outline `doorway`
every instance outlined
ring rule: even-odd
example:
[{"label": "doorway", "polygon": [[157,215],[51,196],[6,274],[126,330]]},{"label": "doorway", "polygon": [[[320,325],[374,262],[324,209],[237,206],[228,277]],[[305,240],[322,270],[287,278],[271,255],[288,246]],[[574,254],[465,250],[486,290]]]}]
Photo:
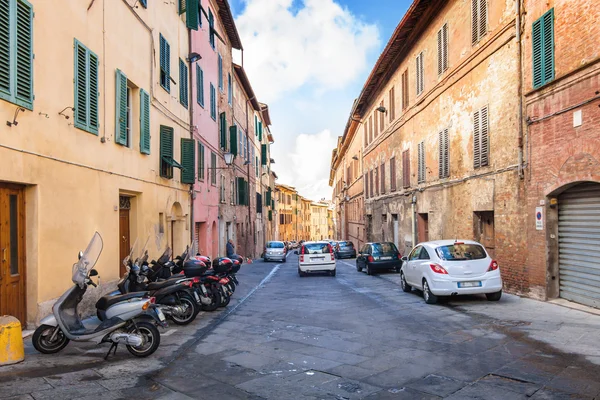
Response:
[{"label": "doorway", "polygon": [[429,241],[428,217],[428,213],[419,213],[418,216],[417,224],[418,230],[418,242],[424,242]]},{"label": "doorway", "polygon": [[25,263],[25,206],[23,189],[17,185],[0,184],[0,315],[11,315],[17,318],[24,327],[26,323]]},{"label": "doorway", "polygon": [[123,277],[126,272],[126,268],[123,264],[123,260],[128,256],[131,250],[130,243],[130,214],[131,204],[130,197],[124,196],[119,196],[119,261],[119,277]]},{"label": "doorway", "polygon": [[399,226],[398,215],[396,214],[392,214],[393,224],[393,241],[396,247],[399,249],[399,234],[398,229],[399,231]]},{"label": "doorway", "polygon": [[491,257],[495,257],[495,239],[494,216],[494,211],[479,211],[474,213],[474,232],[475,240],[482,244],[487,250]]}]

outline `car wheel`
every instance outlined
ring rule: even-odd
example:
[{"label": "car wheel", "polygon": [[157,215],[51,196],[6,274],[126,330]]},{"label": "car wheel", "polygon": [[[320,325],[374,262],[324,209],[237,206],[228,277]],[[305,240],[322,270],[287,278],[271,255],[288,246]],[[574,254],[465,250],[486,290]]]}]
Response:
[{"label": "car wheel", "polygon": [[298,270],[298,275],[301,277],[305,276],[305,275],[300,269],[299,267]]},{"label": "car wheel", "polygon": [[404,292],[411,292],[412,288],[406,281],[403,273],[401,273],[401,287]]},{"label": "car wheel", "polygon": [[374,272],[369,264],[366,265],[367,275],[374,275]]},{"label": "car wheel", "polygon": [[437,303],[438,297],[433,294],[430,289],[427,281],[424,278],[423,283],[423,295],[424,299],[427,304],[433,304]]},{"label": "car wheel", "polygon": [[263,261],[266,262],[269,260],[265,258],[264,257]]},{"label": "car wheel", "polygon": [[336,271],[335,269],[332,271],[330,271],[330,275],[333,277],[337,276],[336,275]]},{"label": "car wheel", "polygon": [[287,259],[286,257],[283,257],[283,261],[281,262],[286,263]]},{"label": "car wheel", "polygon": [[492,293],[486,293],[487,300],[490,301],[499,301],[501,298],[502,294],[502,290],[500,290],[500,291]]},{"label": "car wheel", "polygon": [[356,264],[356,269],[358,272],[362,272],[362,267],[359,266],[358,261]]}]

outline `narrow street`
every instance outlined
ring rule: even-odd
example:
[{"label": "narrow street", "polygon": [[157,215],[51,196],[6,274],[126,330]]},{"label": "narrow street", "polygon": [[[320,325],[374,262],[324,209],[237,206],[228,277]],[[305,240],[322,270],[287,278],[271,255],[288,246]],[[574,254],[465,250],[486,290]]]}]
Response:
[{"label": "narrow street", "polygon": [[356,271],[353,260],[337,260],[337,277],[318,275],[300,278],[297,273],[297,256],[290,254],[285,264],[257,262],[244,266],[239,275],[241,283],[228,309],[214,313],[203,313],[188,327],[171,327],[163,333],[161,346],[156,354],[146,359],[134,359],[122,348],[106,362],[101,359],[109,346],[97,347],[72,343],[56,356],[44,356],[34,352],[29,342],[26,362],[15,366],[0,368],[0,398],[36,399],[57,398],[64,400],[78,398],[111,399],[129,398],[148,399],[437,399],[542,399],[575,398],[592,399],[600,397],[600,355],[597,344],[600,317],[551,304],[505,295],[499,303],[488,303],[483,296],[460,299],[435,306],[426,305],[418,292],[403,293],[397,283],[397,275],[392,273],[370,276]]}]

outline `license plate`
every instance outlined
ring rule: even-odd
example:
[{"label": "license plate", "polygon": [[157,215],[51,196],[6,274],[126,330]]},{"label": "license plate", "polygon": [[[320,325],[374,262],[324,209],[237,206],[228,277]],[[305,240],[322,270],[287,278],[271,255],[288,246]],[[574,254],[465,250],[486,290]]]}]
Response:
[{"label": "license plate", "polygon": [[382,260],[390,260],[393,258],[390,256],[384,256],[379,258]]},{"label": "license plate", "polygon": [[160,308],[156,308],[156,311],[160,321],[163,322],[165,321],[165,316]]},{"label": "license plate", "polygon": [[458,285],[459,288],[478,287],[481,287],[482,285],[483,284],[479,281],[473,281],[471,282],[459,282]]},{"label": "license plate", "polygon": [[196,302],[198,302],[199,304],[200,300],[200,299],[197,292],[194,291],[194,294],[193,292]]}]

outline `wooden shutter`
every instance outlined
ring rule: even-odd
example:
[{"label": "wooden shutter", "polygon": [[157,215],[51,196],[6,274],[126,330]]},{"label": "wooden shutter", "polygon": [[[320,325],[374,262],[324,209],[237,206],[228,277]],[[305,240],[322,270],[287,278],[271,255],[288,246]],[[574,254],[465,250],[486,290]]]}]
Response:
[{"label": "wooden shutter", "polygon": [[220,141],[220,147],[223,151],[227,149],[227,127],[226,112],[222,112],[219,116]]},{"label": "wooden shutter", "polygon": [[238,204],[241,205],[246,205],[246,199],[245,182],[244,178],[240,177],[237,178],[238,198]]},{"label": "wooden shutter", "polygon": [[[16,25],[16,34],[15,39],[16,43],[15,62],[15,103],[29,109],[33,109],[33,51],[32,47],[33,35],[32,29],[33,27],[33,11],[31,5],[25,1],[15,0],[16,8],[16,17],[13,21]],[[5,36],[0,32],[0,37]],[[5,12],[0,11],[0,15]]]},{"label": "wooden shutter", "polygon": [[[380,112],[380,121],[379,125],[381,133],[383,133],[384,129],[385,116],[383,112]],[[383,99],[380,104],[380,107],[384,107],[384,104]]]},{"label": "wooden shutter", "polygon": [[267,151],[267,145],[265,144],[261,144],[261,165],[266,166],[267,164],[267,160],[268,156]]},{"label": "wooden shutter", "polygon": [[480,39],[486,35],[487,31],[487,0],[471,0],[472,24],[472,44],[476,44]]},{"label": "wooden shutter", "polygon": [[183,167],[181,170],[181,183],[192,184],[195,182],[195,139],[181,138],[181,164]]},{"label": "wooden shutter", "polygon": [[12,66],[13,62],[11,55],[11,42],[10,7],[9,0],[0,0],[0,94],[1,98],[8,100],[12,98],[13,91],[11,87],[11,75],[13,74],[13,70]]},{"label": "wooden shutter", "polygon": [[371,170],[370,173],[370,185],[369,183],[370,191],[370,197],[373,197],[374,191],[374,187],[373,189],[374,183],[374,178],[373,180],[374,175],[373,174],[373,170]]},{"label": "wooden shutter", "polygon": [[160,57],[159,55],[160,63],[160,83],[163,88],[168,92],[170,92],[170,46],[164,37],[160,33],[159,38],[159,48]]},{"label": "wooden shutter", "polygon": [[396,191],[396,166],[395,157],[390,158],[390,191]]},{"label": "wooden shutter", "polygon": [[258,214],[262,214],[262,206],[263,208],[262,199],[262,194],[260,193],[256,193],[256,213]]},{"label": "wooden shutter", "polygon": [[98,89],[99,85],[98,68],[99,63],[98,58],[94,53],[88,50],[88,55],[89,63],[88,68],[89,89],[88,87],[89,119],[88,131],[98,135],[99,119],[99,100],[98,98],[99,94]]},{"label": "wooden shutter", "polygon": [[479,39],[480,39],[486,35],[487,31],[487,0],[479,0],[479,13],[478,17],[479,19],[478,23],[479,33]]},{"label": "wooden shutter", "polygon": [[89,112],[87,98],[87,53],[86,48],[77,41],[75,43],[75,125],[76,127],[85,128],[87,125]]},{"label": "wooden shutter", "polygon": [[368,137],[367,124],[363,122],[363,126],[364,142],[365,147],[369,144]]},{"label": "wooden shutter", "polygon": [[214,17],[212,12],[209,7],[209,13],[208,17],[209,25],[209,43],[214,50],[215,46],[215,36],[214,21]]},{"label": "wooden shutter", "polygon": [[438,31],[437,38],[438,71],[438,75],[441,75],[448,67],[448,31],[447,24],[444,24],[440,30]]},{"label": "wooden shutter", "polygon": [[172,166],[164,159],[172,160],[173,156],[173,137],[174,131],[172,127],[165,126],[161,125],[160,128],[160,176],[170,179],[173,177],[172,170]]},{"label": "wooden shutter", "polygon": [[367,198],[371,197],[369,195],[369,175],[367,172],[364,176],[364,189],[365,197]]},{"label": "wooden shutter", "polygon": [[543,17],[543,44],[543,70],[544,84],[554,79],[554,9],[550,9]]},{"label": "wooden shutter", "polygon": [[403,72],[402,77],[402,109],[404,110],[408,107],[409,99],[409,94],[408,73],[408,69],[407,69]]},{"label": "wooden shutter", "polygon": [[394,86],[392,86],[389,92],[389,97],[390,117],[390,122],[392,122],[395,118],[395,91]]},{"label": "wooden shutter", "polygon": [[533,87],[537,88],[554,79],[554,15],[552,8],[532,24],[532,52],[533,74]]},{"label": "wooden shutter", "polygon": [[178,3],[179,16],[186,12],[187,7],[186,6],[186,0],[179,0]]},{"label": "wooden shutter", "polygon": [[405,150],[402,155],[403,167],[402,174],[403,172],[403,185],[405,188],[410,187],[410,150]]},{"label": "wooden shutter", "polygon": [[205,148],[203,144],[199,142],[198,143],[198,180],[204,180],[205,178]]},{"label": "wooden shutter", "polygon": [[218,56],[218,86],[220,91],[222,92],[223,90],[223,85],[224,81],[223,74],[223,60],[221,55],[219,53]]},{"label": "wooden shutter", "polygon": [[263,125],[262,121],[259,121],[258,124],[258,139],[260,143],[262,141],[263,131]]},{"label": "wooden shutter", "polygon": [[369,142],[372,142],[374,138],[373,133],[373,119],[372,114],[369,118]]},{"label": "wooden shutter", "polygon": [[230,151],[234,156],[234,157],[238,155],[237,134],[237,125],[232,125],[234,126],[230,126],[229,130],[230,136]]},{"label": "wooden shutter", "polygon": [[150,154],[151,143],[150,130],[150,100],[149,93],[142,89],[140,91],[140,152],[144,154]]},{"label": "wooden shutter", "polygon": [[115,114],[116,118],[115,127],[115,142],[122,145],[127,146],[128,142],[127,121],[128,117],[127,102],[127,77],[123,72],[118,69],[116,71],[116,87]]},{"label": "wooden shutter", "polygon": [[381,179],[381,194],[385,194],[386,190],[385,185],[385,163],[384,161],[381,165],[380,169]]},{"label": "wooden shutter", "polygon": [[480,115],[479,110],[474,113],[473,137],[474,150],[473,153],[474,164],[474,168],[478,168],[481,167],[481,155],[480,132]]},{"label": "wooden shutter", "polygon": [[426,182],[425,181],[426,174],[425,161],[425,154],[424,141],[423,141],[418,144],[418,183]]},{"label": "wooden shutter", "polygon": [[217,155],[213,152],[211,150],[211,170],[210,168],[211,174],[210,172],[211,185],[216,186],[217,180],[216,178],[217,174],[217,169],[216,171],[217,165]]},{"label": "wooden shutter", "polygon": [[422,52],[417,56],[416,61],[416,85],[417,95],[421,94],[423,92],[424,88],[424,81],[423,60],[423,54]]},{"label": "wooden shutter", "polygon": [[179,59],[179,75],[180,103],[186,108],[188,108],[188,68],[185,62],[181,59]]},{"label": "wooden shutter", "polygon": [[197,102],[200,106],[204,107],[204,92],[203,71],[200,66],[196,63],[196,78],[197,88],[196,86],[197,94]]},{"label": "wooden shutter", "polygon": [[268,212],[268,220],[271,221],[272,221],[272,212],[270,209]]},{"label": "wooden shutter", "polygon": [[439,145],[439,157],[438,161],[439,173],[439,179],[445,178],[449,176],[449,157],[448,153],[449,147],[448,128],[443,130],[438,133]]},{"label": "wooden shutter", "polygon": [[199,0],[186,0],[186,26],[190,29],[198,31],[199,11]]},{"label": "wooden shutter", "polygon": [[474,154],[474,169],[489,165],[489,141],[488,108],[484,107],[474,113],[474,128],[473,132]]},{"label": "wooden shutter", "polygon": [[216,90],[213,84],[211,82],[210,87],[210,110],[211,118],[216,121]]}]

